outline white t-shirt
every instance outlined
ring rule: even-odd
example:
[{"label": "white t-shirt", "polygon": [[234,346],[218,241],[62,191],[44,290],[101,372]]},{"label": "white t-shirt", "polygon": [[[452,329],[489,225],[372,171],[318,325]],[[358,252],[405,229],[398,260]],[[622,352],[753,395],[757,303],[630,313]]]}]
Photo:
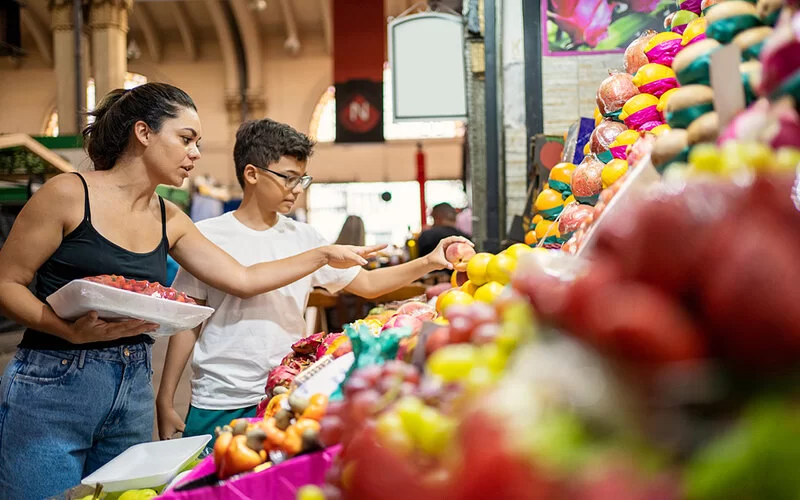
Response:
[{"label": "white t-shirt", "polygon": [[[213,307],[216,311],[207,321],[194,348],[192,363],[193,374],[191,404],[198,408],[214,410],[236,409],[258,404],[263,397],[268,372],[291,350],[291,344],[303,337],[305,329],[304,313],[312,287],[324,287],[332,294],[346,287],[357,275],[360,268],[340,270],[325,266],[315,272],[283,288],[248,299],[241,299],[216,289],[200,281],[181,268],[176,276],[172,287],[193,297],[206,300],[209,307]],[[272,228],[262,231],[253,230],[240,222],[232,213],[198,222],[197,227],[203,234],[245,266],[286,258],[329,243],[311,226],[279,215],[278,221]]]}]

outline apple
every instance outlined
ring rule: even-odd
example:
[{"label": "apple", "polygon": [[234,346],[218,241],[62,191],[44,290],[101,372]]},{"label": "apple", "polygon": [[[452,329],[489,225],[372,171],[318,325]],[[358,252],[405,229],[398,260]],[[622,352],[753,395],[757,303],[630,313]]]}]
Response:
[{"label": "apple", "polygon": [[472,246],[463,242],[457,242],[448,246],[445,250],[445,254],[446,260],[452,264],[455,271],[465,272],[466,270],[467,263],[476,253]]}]

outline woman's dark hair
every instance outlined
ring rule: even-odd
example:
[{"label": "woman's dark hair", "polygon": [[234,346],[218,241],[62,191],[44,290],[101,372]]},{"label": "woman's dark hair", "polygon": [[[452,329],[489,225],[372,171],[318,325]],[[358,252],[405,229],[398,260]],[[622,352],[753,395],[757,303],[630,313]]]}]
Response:
[{"label": "woman's dark hair", "polygon": [[304,162],[312,155],[315,142],[306,135],[287,125],[265,118],[265,119],[249,121],[242,124],[237,131],[234,149],[234,159],[236,176],[241,186],[244,187],[244,180],[243,175],[245,167],[249,164],[263,168],[267,168],[271,165],[280,161],[282,157],[287,156],[292,157],[299,161]]},{"label": "woman's dark hair", "polygon": [[119,89],[111,91],[89,115],[95,117],[95,121],[83,130],[84,144],[96,170],[107,170],[112,168],[127,146],[135,123],[142,120],[155,132],[159,132],[163,123],[167,118],[176,118],[181,108],[189,108],[196,111],[196,107],[190,96],[181,89],[165,83],[148,83],[129,90]]}]

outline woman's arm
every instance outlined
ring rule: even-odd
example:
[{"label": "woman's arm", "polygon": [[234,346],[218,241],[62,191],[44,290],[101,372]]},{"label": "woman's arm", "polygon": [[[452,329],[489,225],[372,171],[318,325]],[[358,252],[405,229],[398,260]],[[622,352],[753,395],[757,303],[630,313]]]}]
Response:
[{"label": "woman's arm", "polygon": [[170,228],[170,237],[176,236],[170,252],[174,259],[191,274],[212,287],[241,298],[248,298],[283,287],[308,275],[325,265],[342,268],[366,265],[366,258],[386,246],[360,247],[340,246],[336,245],[317,248],[285,259],[257,264],[247,267],[241,265],[232,257],[202,235],[186,214],[171,208],[170,223],[174,227]]},{"label": "woman's arm", "polygon": [[72,323],[63,320],[57,316],[49,306],[35,297],[28,288],[40,266],[55,252],[61,242],[70,207],[79,204],[82,211],[83,199],[79,179],[64,175],[50,180],[32,197],[19,214],[5,243],[0,252],[0,310],[13,320],[27,327],[58,336],[74,343],[108,340],[142,333],[155,329],[156,325],[137,320],[114,323],[107,323],[98,319],[96,314],[91,314]]}]

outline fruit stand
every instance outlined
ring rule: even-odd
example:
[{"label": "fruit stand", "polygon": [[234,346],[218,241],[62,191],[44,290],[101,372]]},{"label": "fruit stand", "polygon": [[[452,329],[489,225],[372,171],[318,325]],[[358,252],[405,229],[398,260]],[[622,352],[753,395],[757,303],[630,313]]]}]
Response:
[{"label": "fruit stand", "polygon": [[[258,418],[220,427],[213,452],[194,471],[162,492],[165,499],[265,498],[306,500],[528,498],[587,499],[795,499],[800,497],[800,391],[800,317],[794,319],[800,275],[800,198],[797,193],[797,168],[800,163],[799,61],[800,7],[794,2],[702,1],[679,1],[681,10],[669,19],[664,33],[647,32],[631,44],[620,63],[624,70],[612,73],[598,88],[596,122],[582,164],[561,163],[552,169],[547,185],[535,198],[533,219],[524,244],[516,244],[493,256],[463,244],[449,246],[446,257],[454,266],[450,288],[436,296],[383,304],[340,332],[320,333],[301,339],[269,375]],[[709,76],[720,71],[710,53],[734,46],[742,63],[723,85]],[[742,102],[721,104],[715,98],[724,85],[741,87]],[[732,122],[720,117],[735,110]]]}]

